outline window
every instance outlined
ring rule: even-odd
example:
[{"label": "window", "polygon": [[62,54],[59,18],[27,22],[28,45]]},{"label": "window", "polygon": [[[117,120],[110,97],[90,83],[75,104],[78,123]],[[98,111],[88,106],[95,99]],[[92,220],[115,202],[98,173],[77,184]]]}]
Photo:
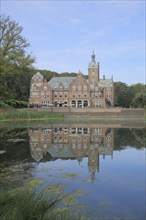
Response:
[{"label": "window", "polygon": [[99,100],[97,104],[99,108],[100,107],[102,106],[100,101]]},{"label": "window", "polygon": [[64,139],[64,142],[67,142],[68,140],[66,136]]},{"label": "window", "polygon": [[73,86],[72,89],[75,90],[76,90],[76,86]]},{"label": "window", "polygon": [[108,92],[107,95],[107,97],[110,97],[110,92]]},{"label": "window", "polygon": [[72,97],[75,97],[76,96],[74,92],[72,95]]},{"label": "window", "polygon": [[101,129],[99,128],[94,128],[94,133],[96,134],[101,132]]},{"label": "window", "polygon": [[81,90],[81,86],[78,86],[78,90]]},{"label": "window", "polygon": [[110,141],[111,137],[110,139],[110,136],[107,136],[106,139],[108,141]]}]

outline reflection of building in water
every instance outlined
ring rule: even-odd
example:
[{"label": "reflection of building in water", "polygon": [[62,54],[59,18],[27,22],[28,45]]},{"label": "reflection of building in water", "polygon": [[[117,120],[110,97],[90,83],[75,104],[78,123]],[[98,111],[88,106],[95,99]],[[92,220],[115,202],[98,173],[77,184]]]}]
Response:
[{"label": "reflection of building in water", "polygon": [[49,129],[45,128],[45,129],[40,128],[42,129],[37,128],[37,129],[32,128],[34,129],[29,129],[30,145],[30,149],[32,158],[33,158],[38,162],[40,161],[47,152],[50,144],[50,140],[52,137],[51,138],[52,132],[49,132]]},{"label": "reflection of building in water", "polygon": [[107,154],[112,156],[114,143],[113,142],[113,129],[107,128],[106,127],[102,128],[87,128],[82,126],[77,128],[69,127],[63,127],[45,128],[29,129],[30,143],[30,148],[32,157],[38,162],[40,161],[47,152],[54,158],[76,158],[80,163],[84,157],[88,156],[88,167],[91,174],[92,178],[94,178],[95,172],[99,170],[99,156],[103,154],[103,159]]}]

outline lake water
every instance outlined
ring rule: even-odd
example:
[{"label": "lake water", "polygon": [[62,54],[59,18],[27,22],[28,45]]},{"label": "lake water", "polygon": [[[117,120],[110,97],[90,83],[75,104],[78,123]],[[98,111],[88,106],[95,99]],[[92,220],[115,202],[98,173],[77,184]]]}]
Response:
[{"label": "lake water", "polygon": [[106,121],[106,123],[98,122],[76,122],[64,123],[60,122],[56,123],[47,122],[39,124],[36,123],[27,125],[18,124],[17,126],[8,124],[1,125],[0,162],[0,187],[5,190],[19,186],[31,185],[33,187],[38,187],[42,189],[54,188],[56,193],[69,193],[73,196],[71,200],[66,203],[72,207],[77,207],[93,219],[112,219],[116,218],[125,219],[137,219],[141,220],[145,219],[145,203],[146,197],[145,174],[146,157],[145,142],[145,129],[141,126],[133,125],[125,126],[120,123],[111,123]]}]

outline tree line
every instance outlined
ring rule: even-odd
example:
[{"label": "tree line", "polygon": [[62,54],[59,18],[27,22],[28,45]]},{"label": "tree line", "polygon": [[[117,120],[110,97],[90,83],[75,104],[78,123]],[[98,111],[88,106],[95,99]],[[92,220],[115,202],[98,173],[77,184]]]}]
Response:
[{"label": "tree line", "polygon": [[[76,76],[78,73],[70,73],[66,72],[60,74],[56,72],[48,70],[40,70],[36,69],[33,65],[35,62],[35,58],[32,54],[28,54],[27,50],[30,45],[27,39],[24,37],[22,35],[23,28],[16,21],[12,20],[9,16],[1,15],[0,20],[0,30],[1,28],[0,37],[0,46],[1,44],[0,51],[0,100],[6,103],[10,104],[15,103],[15,107],[20,101],[24,101],[28,102],[30,86],[31,79],[34,74],[38,71],[42,74],[48,82],[53,76]],[[123,82],[114,82],[115,90],[115,105],[121,107],[144,107],[146,104],[146,95],[145,90],[146,88],[144,84],[139,83],[129,86]],[[89,78],[86,75],[85,78]]]}]

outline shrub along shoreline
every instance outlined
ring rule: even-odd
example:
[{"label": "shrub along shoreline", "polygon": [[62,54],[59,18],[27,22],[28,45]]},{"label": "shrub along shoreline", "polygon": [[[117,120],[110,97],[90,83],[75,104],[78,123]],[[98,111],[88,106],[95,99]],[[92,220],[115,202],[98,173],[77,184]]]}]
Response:
[{"label": "shrub along shoreline", "polygon": [[63,119],[64,117],[64,115],[60,113],[56,113],[40,112],[33,112],[28,109],[12,109],[7,111],[1,110],[0,111],[0,121],[5,121],[22,120],[38,120],[55,119]]}]

